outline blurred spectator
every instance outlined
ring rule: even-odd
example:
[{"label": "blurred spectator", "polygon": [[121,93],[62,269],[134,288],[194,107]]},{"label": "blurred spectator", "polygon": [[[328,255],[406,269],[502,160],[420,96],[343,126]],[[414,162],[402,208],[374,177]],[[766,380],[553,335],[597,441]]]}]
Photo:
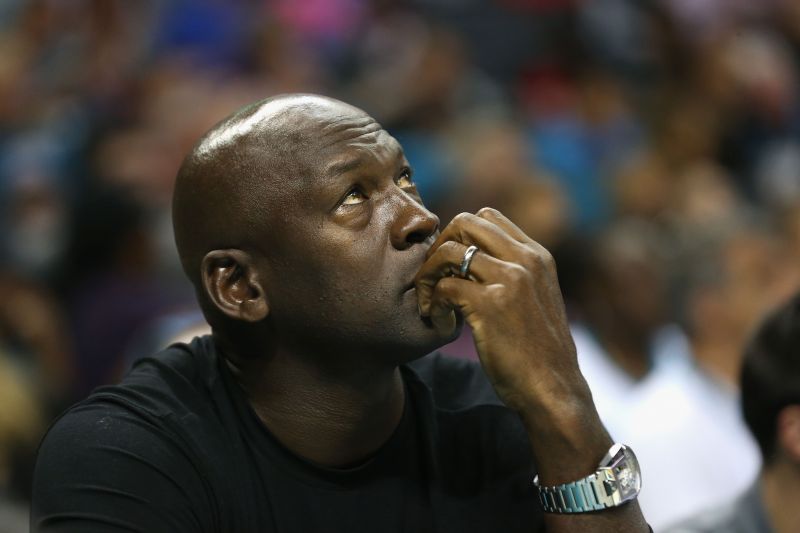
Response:
[{"label": "blurred spectator", "polygon": [[461,211],[476,211],[485,205],[492,205],[497,207],[512,195],[512,191],[531,182],[539,180],[541,173],[534,165],[527,148],[522,130],[513,122],[501,118],[483,117],[459,120],[455,125],[451,140],[454,151],[459,179],[448,192],[448,197],[441,202],[438,211],[441,218],[448,220]]},{"label": "blurred spectator", "polygon": [[798,76],[786,42],[773,32],[747,29],[731,34],[725,42],[724,60],[730,73],[728,77],[737,89],[738,95],[736,108],[728,108],[729,113],[726,119],[728,127],[721,137],[720,159],[733,171],[743,192],[750,198],[755,198],[759,188],[757,179],[770,179],[758,170],[772,166],[771,160],[780,155],[780,148],[798,136],[800,129],[798,99]]},{"label": "blurred spectator", "polygon": [[[570,204],[575,206],[574,215],[577,226],[584,231],[593,226],[608,221],[611,209],[610,178],[621,163],[639,147],[644,133],[630,107],[623,89],[613,77],[599,72],[589,72],[578,79],[576,84],[556,71],[535,82],[528,104],[532,107],[532,123],[529,133],[532,149],[540,166],[559,180],[569,199]],[[553,106],[550,91],[561,92],[558,106]]]},{"label": "blurred spectator", "polygon": [[740,369],[741,347],[761,316],[797,288],[797,265],[792,263],[782,242],[771,234],[755,229],[735,226],[713,240],[702,241],[703,249],[692,258],[693,264],[687,289],[686,319],[692,340],[693,352],[700,366],[730,389],[735,390]]},{"label": "blurred spectator", "polygon": [[563,192],[554,181],[543,178],[524,180],[510,186],[503,197],[499,198],[495,206],[524,231],[529,236],[547,248],[552,250],[557,249],[567,237],[572,229],[572,208]]},{"label": "blurred spectator", "polygon": [[662,216],[669,209],[672,191],[675,183],[663,158],[652,152],[635,154],[619,168],[613,179],[612,185],[613,201],[619,216],[630,216],[653,220]]},{"label": "blurred spectator", "polygon": [[0,351],[0,533],[26,531],[28,526],[28,515],[26,502],[30,489],[30,480],[33,464],[33,450],[43,434],[45,415],[31,390],[31,383],[13,366],[15,365]]},{"label": "blurred spectator", "polygon": [[153,243],[147,230],[143,208],[122,190],[111,188],[95,191],[86,197],[77,212],[72,233],[74,237],[70,250],[69,270],[65,270],[65,291],[75,346],[78,396],[82,397],[94,387],[118,379],[123,369],[126,349],[138,331],[156,318],[180,307],[181,302],[165,283],[154,275],[154,256]]},{"label": "blurred spectator", "polygon": [[631,0],[595,0],[579,2],[577,37],[583,41],[588,55],[595,62],[614,72],[634,77],[644,74],[654,59],[654,43],[650,34],[648,10],[653,8],[648,3]]},{"label": "blurred spectator", "polygon": [[43,286],[14,274],[0,272],[0,352],[16,366],[18,371],[22,372],[37,401],[52,415],[64,407],[72,398],[71,386],[75,379],[70,336],[67,322],[56,299]]},{"label": "blurred spectator", "polygon": [[[741,374],[742,410],[749,429],[758,442],[764,462],[761,472],[754,484],[737,499],[718,508],[705,510],[694,518],[669,530],[675,533],[787,533],[796,530],[800,519],[800,508],[796,505],[800,484],[800,410],[800,360],[797,356],[797,347],[800,342],[800,295],[770,314],[749,343],[744,354],[744,362]],[[729,466],[733,469],[740,467],[733,461]]]},{"label": "blurred spectator", "polygon": [[62,258],[65,237],[66,205],[54,184],[45,178],[32,177],[19,180],[5,191],[4,226],[6,230],[2,240],[3,259],[4,267],[42,281],[50,281],[55,274],[55,269]]},{"label": "blurred spectator", "polygon": [[43,434],[47,422],[69,403],[73,378],[68,333],[56,302],[38,284],[9,273],[0,273],[0,532],[27,531],[27,501],[29,497],[36,445]]},{"label": "blurred spectator", "polygon": [[[645,476],[639,502],[650,524],[657,529],[681,517],[688,517],[703,508],[729,499],[751,482],[758,467],[757,453],[738,416],[735,395],[702,371],[694,362],[691,343],[676,325],[669,323],[665,240],[655,227],[635,219],[612,225],[592,241],[578,291],[577,320],[572,327],[581,369],[587,379],[600,415],[614,439],[626,442],[635,448]],[[692,472],[695,476],[689,484],[676,471]]]},{"label": "blurred spectator", "polygon": [[[580,331],[579,337],[592,338],[614,367],[618,367],[621,374],[627,374],[630,381],[635,382],[647,375],[654,366],[653,341],[667,321],[666,292],[666,274],[658,245],[659,236],[654,227],[640,220],[630,219],[615,224],[592,239],[583,270],[587,275],[580,282],[576,331]],[[592,352],[599,356],[601,352]]]}]

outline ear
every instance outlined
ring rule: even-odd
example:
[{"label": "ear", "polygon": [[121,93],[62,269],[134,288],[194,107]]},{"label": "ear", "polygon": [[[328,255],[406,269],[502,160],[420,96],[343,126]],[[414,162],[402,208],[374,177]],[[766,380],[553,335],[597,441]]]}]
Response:
[{"label": "ear", "polygon": [[780,446],[793,462],[800,464],[800,405],[790,405],[785,407],[779,412],[777,424],[778,439]]},{"label": "ear", "polygon": [[265,318],[270,313],[264,290],[250,255],[238,249],[227,249],[225,250],[214,250],[206,254],[201,263],[201,272],[203,287],[208,297],[221,312],[231,318],[248,322],[257,322]]}]

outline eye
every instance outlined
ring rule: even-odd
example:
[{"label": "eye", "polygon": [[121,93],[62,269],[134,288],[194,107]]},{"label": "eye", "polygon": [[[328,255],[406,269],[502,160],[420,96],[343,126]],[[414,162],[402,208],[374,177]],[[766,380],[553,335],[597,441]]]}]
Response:
[{"label": "eye", "polygon": [[397,179],[397,185],[401,188],[412,188],[416,186],[412,178],[412,171],[408,168],[404,168]]},{"label": "eye", "polygon": [[358,188],[353,188],[345,196],[342,201],[342,205],[354,205],[362,203],[363,201],[367,199],[366,195]]}]

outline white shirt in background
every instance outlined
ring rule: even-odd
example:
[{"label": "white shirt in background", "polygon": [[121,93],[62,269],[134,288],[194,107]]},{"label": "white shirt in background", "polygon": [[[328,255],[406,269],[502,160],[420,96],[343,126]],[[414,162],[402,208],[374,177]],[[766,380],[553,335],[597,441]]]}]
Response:
[{"label": "white shirt in background", "polygon": [[678,327],[669,326],[662,329],[653,341],[652,370],[641,380],[634,380],[614,363],[585,326],[574,324],[572,330],[581,369],[590,387],[600,416],[615,441],[630,445],[637,455],[642,470],[643,482],[639,500],[644,516],[656,532],[669,525],[690,517],[703,510],[733,500],[752,484],[760,468],[759,451],[741,416],[737,393],[704,373],[694,362],[687,339]]}]

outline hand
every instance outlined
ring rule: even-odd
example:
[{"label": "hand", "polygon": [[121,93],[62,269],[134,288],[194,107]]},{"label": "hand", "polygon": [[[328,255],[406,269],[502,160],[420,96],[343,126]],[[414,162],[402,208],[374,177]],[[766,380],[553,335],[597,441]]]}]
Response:
[{"label": "hand", "polygon": [[[436,328],[445,333],[452,332],[456,324],[454,311],[460,312],[473,330],[477,351],[485,371],[501,399],[511,408],[521,412],[550,399],[586,398],[588,390],[578,368],[575,348],[569,329],[553,258],[546,249],[533,240],[497,210],[483,207],[477,214],[461,213],[445,228],[428,251],[426,260],[415,279],[421,315],[429,317]],[[469,270],[470,280],[457,277],[466,248],[471,245],[479,246],[479,250],[473,257]]]},{"label": "hand", "polygon": [[[592,473],[612,442],[595,410],[588,387],[578,368],[575,346],[570,333],[552,256],[498,211],[484,207],[476,215],[461,213],[444,229],[427,253],[427,259],[415,279],[421,315],[430,317],[436,328],[450,334],[456,325],[455,312],[460,312],[472,328],[481,363],[499,396],[509,407],[518,411],[528,431],[541,482],[551,485],[573,481]],[[636,502],[607,511],[577,515],[545,515],[546,530],[553,532],[581,531],[586,532],[647,531],[647,527]],[[457,278],[465,251],[472,244],[480,248],[473,257],[469,271],[470,279]]]}]

